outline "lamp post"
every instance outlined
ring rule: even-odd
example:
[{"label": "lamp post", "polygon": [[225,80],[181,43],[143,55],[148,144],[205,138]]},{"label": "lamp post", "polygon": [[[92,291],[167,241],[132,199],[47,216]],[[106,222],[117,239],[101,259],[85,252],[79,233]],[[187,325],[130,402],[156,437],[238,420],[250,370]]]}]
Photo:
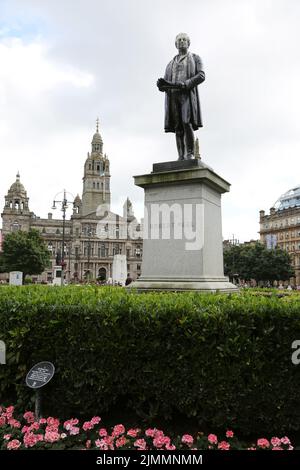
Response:
[{"label": "lamp post", "polygon": [[62,269],[61,270],[61,286],[65,285],[64,284],[64,276],[65,260],[64,262],[65,254],[65,227],[66,209],[68,208],[68,204],[73,203],[74,199],[74,197],[72,202],[67,200],[67,193],[65,189],[63,191],[63,198],[62,200],[57,200],[56,197],[60,194],[62,194],[62,193],[58,193],[55,197],[53,201],[53,205],[51,209],[56,210],[56,204],[61,204],[61,210],[63,213],[63,225],[62,242],[62,246],[61,265]]},{"label": "lamp post", "polygon": [[90,264],[91,246],[91,242],[90,238],[92,234],[92,232],[91,225],[88,225],[87,230],[88,239],[87,254],[88,259],[87,274],[87,280],[90,281]]}]

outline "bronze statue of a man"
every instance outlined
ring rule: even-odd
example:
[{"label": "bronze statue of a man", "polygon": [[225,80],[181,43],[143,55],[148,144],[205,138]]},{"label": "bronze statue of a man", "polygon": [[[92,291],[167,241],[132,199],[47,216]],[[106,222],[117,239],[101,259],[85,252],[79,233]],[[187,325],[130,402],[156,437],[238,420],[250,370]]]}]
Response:
[{"label": "bronze statue of a man", "polygon": [[194,154],[194,131],[202,126],[201,112],[197,85],[203,82],[205,79],[201,58],[197,55],[189,52],[190,40],[186,33],[181,33],[176,36],[175,44],[179,52],[167,66],[164,78],[158,79],[157,84],[160,91],[166,92],[165,113],[165,132],[174,132],[176,135],[176,139],[178,154],[178,160],[187,160],[193,158]]}]

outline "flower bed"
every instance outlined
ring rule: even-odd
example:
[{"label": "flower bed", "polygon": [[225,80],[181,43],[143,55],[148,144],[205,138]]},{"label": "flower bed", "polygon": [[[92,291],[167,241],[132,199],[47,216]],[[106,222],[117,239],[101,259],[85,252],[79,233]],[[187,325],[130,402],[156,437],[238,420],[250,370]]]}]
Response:
[{"label": "flower bed", "polygon": [[245,443],[238,440],[233,431],[227,430],[224,437],[219,437],[215,434],[205,435],[199,431],[196,435],[186,434],[175,437],[166,435],[163,431],[155,428],[142,429],[136,428],[127,429],[123,424],[118,424],[109,430],[103,425],[100,417],[96,416],[91,419],[80,424],[78,419],[72,418],[64,422],[54,417],[43,418],[36,420],[33,412],[27,411],[20,417],[14,417],[14,407],[0,407],[0,450],[16,450],[55,449],[59,450],[70,449],[126,450],[165,450],[169,451],[178,450],[287,450],[294,450],[288,437],[257,438],[256,443]]}]

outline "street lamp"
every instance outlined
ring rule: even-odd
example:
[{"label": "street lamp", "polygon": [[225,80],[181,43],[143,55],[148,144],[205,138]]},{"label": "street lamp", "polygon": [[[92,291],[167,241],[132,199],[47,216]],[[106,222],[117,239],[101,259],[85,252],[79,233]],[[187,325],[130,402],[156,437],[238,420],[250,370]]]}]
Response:
[{"label": "street lamp", "polygon": [[58,193],[57,194],[54,199],[52,209],[56,211],[56,204],[61,204],[61,210],[63,213],[63,225],[62,242],[62,246],[61,265],[62,269],[61,270],[61,286],[65,285],[64,284],[64,273],[65,263],[64,259],[65,255],[65,227],[66,209],[68,208],[68,204],[73,203],[74,199],[74,196],[72,201],[68,201],[67,198],[67,193],[65,189],[63,191],[63,199],[61,200],[57,200],[56,197],[60,194],[62,194],[62,192]]},{"label": "street lamp", "polygon": [[88,225],[87,228],[88,241],[87,252],[88,259],[87,274],[87,280],[90,281],[90,265],[91,247],[91,242],[90,238],[92,234],[92,230],[91,225]]}]

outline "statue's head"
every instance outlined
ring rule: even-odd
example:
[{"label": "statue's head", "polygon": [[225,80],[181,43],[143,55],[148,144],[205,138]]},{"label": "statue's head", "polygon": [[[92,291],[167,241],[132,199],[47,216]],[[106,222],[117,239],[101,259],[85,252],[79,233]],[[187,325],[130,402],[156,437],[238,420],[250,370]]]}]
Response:
[{"label": "statue's head", "polygon": [[176,37],[175,41],[175,45],[177,49],[182,48],[182,47],[188,49],[190,45],[190,40],[189,36],[185,33],[179,33]]}]

